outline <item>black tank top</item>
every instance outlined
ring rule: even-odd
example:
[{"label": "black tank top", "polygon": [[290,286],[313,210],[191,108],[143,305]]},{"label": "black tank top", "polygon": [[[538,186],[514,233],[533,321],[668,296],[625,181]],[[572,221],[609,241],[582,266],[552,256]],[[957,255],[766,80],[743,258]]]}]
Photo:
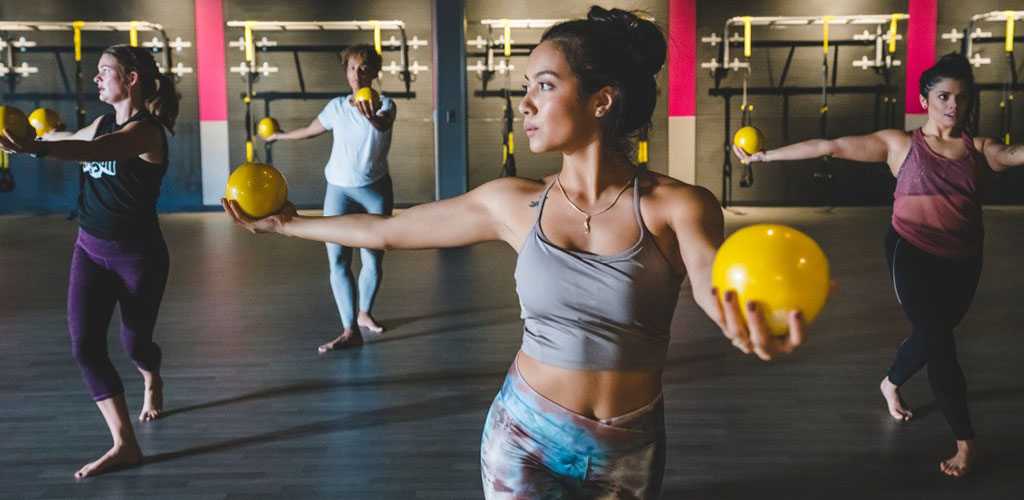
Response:
[{"label": "black tank top", "polygon": [[116,124],[114,113],[103,115],[100,120],[94,138],[118,131],[129,123],[137,121],[150,121],[161,129],[165,161],[161,164],[150,163],[137,157],[122,160],[82,163],[82,181],[78,200],[79,226],[90,235],[109,240],[145,239],[160,233],[156,205],[162,179],[167,169],[167,140],[163,128],[154,116],[144,110],[140,110],[123,124]]}]

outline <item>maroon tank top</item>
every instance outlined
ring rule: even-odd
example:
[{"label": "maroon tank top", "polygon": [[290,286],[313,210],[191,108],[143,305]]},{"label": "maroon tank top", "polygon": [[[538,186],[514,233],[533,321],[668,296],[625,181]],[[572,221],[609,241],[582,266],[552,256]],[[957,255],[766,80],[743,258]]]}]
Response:
[{"label": "maroon tank top", "polygon": [[984,234],[980,189],[989,168],[984,156],[976,149],[972,138],[966,133],[961,134],[966,151],[960,158],[950,159],[935,153],[925,140],[920,128],[913,130],[910,152],[898,172],[892,220],[893,228],[908,242],[921,249],[940,257],[962,260],[978,255],[982,249]]}]

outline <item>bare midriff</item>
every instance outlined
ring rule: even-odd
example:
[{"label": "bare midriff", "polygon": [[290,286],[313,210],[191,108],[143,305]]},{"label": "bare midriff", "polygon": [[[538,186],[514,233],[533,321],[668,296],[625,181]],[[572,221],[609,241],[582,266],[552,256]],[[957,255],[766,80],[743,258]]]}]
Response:
[{"label": "bare midriff", "polygon": [[585,417],[603,420],[626,414],[649,404],[661,393],[662,371],[585,371],[562,368],[544,363],[520,351],[517,359],[519,372],[525,381],[538,393],[562,407]]}]

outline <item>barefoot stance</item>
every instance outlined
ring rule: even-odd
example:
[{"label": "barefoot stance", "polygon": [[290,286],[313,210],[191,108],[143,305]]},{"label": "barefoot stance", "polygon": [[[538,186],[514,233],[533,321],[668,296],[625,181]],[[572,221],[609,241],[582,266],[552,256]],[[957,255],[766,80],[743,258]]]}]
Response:
[{"label": "barefoot stance", "polygon": [[940,463],[940,470],[949,476],[960,477],[966,474],[975,460],[974,452],[971,444],[967,441],[957,441],[958,450],[957,454],[953,457]]},{"label": "barefoot stance", "polygon": [[75,477],[79,479],[97,475],[107,471],[119,468],[123,468],[137,464],[142,460],[142,455],[138,446],[131,447],[121,446],[115,446],[104,455],[95,461],[87,464],[75,473]]},{"label": "barefoot stance", "polygon": [[911,411],[903,406],[903,402],[899,393],[899,387],[891,383],[887,377],[881,382],[880,389],[888,405],[888,410],[894,419],[904,421],[910,420],[913,416]]},{"label": "barefoot stance", "polygon": [[380,333],[384,331],[384,328],[376,322],[374,318],[366,311],[359,311],[357,321],[357,325],[360,327],[365,328],[372,333]]},{"label": "barefoot stance", "polygon": [[355,347],[363,344],[363,339],[361,334],[357,328],[355,329],[346,329],[343,333],[333,340],[318,347],[320,353],[352,347]]},{"label": "barefoot stance", "polygon": [[138,420],[142,422],[155,420],[161,416],[163,403],[162,396],[162,380],[158,374],[154,374],[154,378],[152,382],[148,383],[144,391],[144,404],[141,412]]}]

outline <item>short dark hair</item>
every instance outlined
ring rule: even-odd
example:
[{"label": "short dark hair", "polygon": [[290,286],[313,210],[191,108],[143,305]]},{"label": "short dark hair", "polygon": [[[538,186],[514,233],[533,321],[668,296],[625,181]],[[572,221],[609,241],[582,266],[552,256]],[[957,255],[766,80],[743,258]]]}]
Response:
[{"label": "short dark hair", "polygon": [[342,60],[344,65],[348,64],[349,59],[354,57],[366,64],[380,71],[383,63],[381,55],[377,53],[373,46],[368,44],[354,44],[346,47],[341,54]]}]

